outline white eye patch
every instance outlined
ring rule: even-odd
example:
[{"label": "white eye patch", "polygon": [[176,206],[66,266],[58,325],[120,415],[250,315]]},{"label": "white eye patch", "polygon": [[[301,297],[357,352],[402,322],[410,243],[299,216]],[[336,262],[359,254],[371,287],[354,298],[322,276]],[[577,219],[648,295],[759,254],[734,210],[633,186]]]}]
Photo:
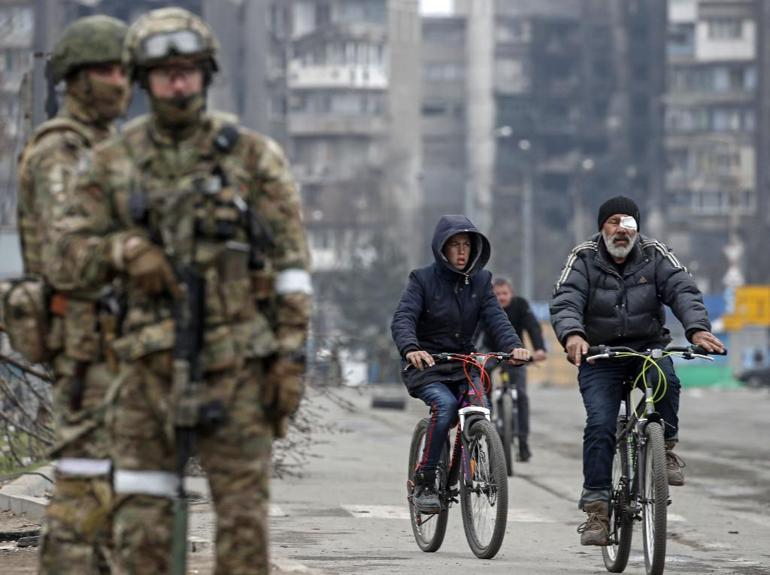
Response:
[{"label": "white eye patch", "polygon": [[620,224],[620,228],[621,227],[627,230],[631,230],[636,231],[638,227],[637,223],[634,217],[630,216],[625,216],[621,218]]}]

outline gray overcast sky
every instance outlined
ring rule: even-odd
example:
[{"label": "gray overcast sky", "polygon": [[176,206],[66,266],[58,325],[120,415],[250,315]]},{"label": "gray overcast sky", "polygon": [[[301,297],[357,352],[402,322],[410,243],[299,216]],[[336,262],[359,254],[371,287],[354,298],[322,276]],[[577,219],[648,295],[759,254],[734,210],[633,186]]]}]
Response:
[{"label": "gray overcast sky", "polygon": [[451,10],[452,0],[421,0],[421,11],[424,13],[449,13]]}]

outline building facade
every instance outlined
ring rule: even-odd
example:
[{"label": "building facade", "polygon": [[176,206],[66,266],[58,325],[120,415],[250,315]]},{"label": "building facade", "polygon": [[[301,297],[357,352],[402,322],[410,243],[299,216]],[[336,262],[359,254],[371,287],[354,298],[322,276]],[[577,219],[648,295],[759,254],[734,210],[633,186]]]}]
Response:
[{"label": "building facade", "polygon": [[[493,241],[492,270],[510,277],[524,296],[546,299],[570,248],[595,233],[595,210],[608,197],[622,193],[636,198],[648,215],[662,196],[662,139],[663,39],[666,30],[665,0],[498,0],[491,2],[456,0],[453,17],[425,19],[424,32],[423,124],[425,145],[423,180],[426,199],[443,198],[448,206],[465,206],[464,212],[477,219]],[[450,134],[466,141],[464,152]],[[447,195],[441,196],[442,182],[446,182]],[[457,194],[464,194],[464,201],[457,202]]]},{"label": "building facade", "polygon": [[[422,66],[422,95],[421,124],[423,164],[421,182],[424,204],[421,211],[424,230],[431,231],[442,214],[461,214],[466,212],[466,190],[468,185],[467,110],[468,99],[466,85],[467,60],[465,47],[466,43],[466,19],[460,16],[442,17],[424,17],[422,25],[423,53]],[[430,247],[426,241],[422,253],[426,262],[430,256]]]},{"label": "building facade", "polygon": [[419,62],[420,34],[417,2],[409,0],[294,0],[291,51],[288,74],[289,103],[288,130],[295,171],[301,186],[315,270],[319,273],[345,269],[355,260],[365,259],[376,237],[383,235],[413,247],[419,240],[414,214],[421,203],[417,180],[420,162],[419,113]]},{"label": "building facade", "polygon": [[15,167],[17,154],[30,130],[32,101],[31,78],[30,74],[33,64],[34,26],[34,4],[30,1],[16,1],[2,0],[0,4],[0,227],[15,225],[16,215],[16,172]]},{"label": "building facade", "polygon": [[[669,0],[668,66],[668,88],[665,100],[666,192],[666,209],[669,226],[669,240],[703,284],[705,291],[720,291],[732,283],[746,281],[744,258],[725,257],[725,245],[739,252],[746,250],[742,225],[755,216],[760,205],[759,183],[764,171],[757,154],[761,136],[757,116],[762,72],[757,65],[759,48],[758,3],[753,0]],[[731,258],[735,260],[730,279],[727,274]]]}]

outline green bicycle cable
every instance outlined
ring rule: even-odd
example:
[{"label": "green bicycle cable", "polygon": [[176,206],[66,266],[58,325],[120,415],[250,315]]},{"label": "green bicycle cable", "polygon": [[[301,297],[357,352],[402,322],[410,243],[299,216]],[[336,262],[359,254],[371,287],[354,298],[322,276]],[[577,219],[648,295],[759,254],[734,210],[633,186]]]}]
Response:
[{"label": "green bicycle cable", "polygon": [[[636,352],[619,352],[617,357],[635,357],[645,360],[639,373],[636,377],[633,383],[634,388],[646,389],[647,385],[647,373],[653,365],[658,371],[659,377],[651,398],[654,404],[661,400],[666,394],[668,385],[666,376],[662,369],[658,364],[656,360],[647,355]],[[638,417],[640,414],[636,414],[636,409],[634,406],[634,415]],[[643,387],[638,384],[641,378]],[[669,354],[664,355],[666,358]]]}]

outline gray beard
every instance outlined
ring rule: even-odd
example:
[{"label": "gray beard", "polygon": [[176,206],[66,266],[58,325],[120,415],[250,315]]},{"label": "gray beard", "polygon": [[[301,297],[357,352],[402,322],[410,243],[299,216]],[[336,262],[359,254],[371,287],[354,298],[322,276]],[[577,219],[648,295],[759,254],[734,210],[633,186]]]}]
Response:
[{"label": "gray beard", "polygon": [[627,246],[623,247],[614,245],[613,241],[618,234],[607,235],[603,230],[602,232],[602,236],[608,252],[613,258],[623,259],[630,253],[634,246],[638,237],[638,233],[631,237],[629,235],[629,242]]}]

